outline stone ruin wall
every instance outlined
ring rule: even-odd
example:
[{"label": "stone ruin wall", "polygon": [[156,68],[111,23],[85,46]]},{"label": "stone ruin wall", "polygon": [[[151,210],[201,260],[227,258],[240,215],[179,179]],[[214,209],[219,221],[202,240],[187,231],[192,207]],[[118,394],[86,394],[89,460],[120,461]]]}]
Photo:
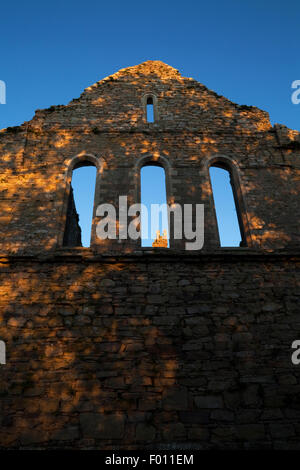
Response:
[{"label": "stone ruin wall", "polygon": [[[9,448],[299,448],[300,386],[299,367],[291,363],[291,344],[299,335],[299,176],[300,134],[281,125],[270,126],[268,114],[254,107],[238,106],[192,79],[182,77],[175,69],[157,61],[122,70],[86,89],[82,95],[67,105],[37,111],[33,119],[21,126],[0,131],[0,216],[1,246],[0,269],[1,282],[0,337],[7,344],[7,365],[1,366],[0,401],[0,447]],[[156,162],[165,168],[169,203],[203,203],[205,207],[205,245],[199,253],[184,251],[184,241],[171,240],[171,249],[141,249],[137,241],[100,241],[95,234],[97,219],[94,214],[91,248],[63,247],[72,169],[86,160],[98,166],[94,208],[101,202],[118,203],[118,195],[128,195],[129,203],[139,202],[139,170],[144,163]],[[208,169],[210,164],[217,160],[231,164],[247,243],[246,248],[220,249]],[[145,121],[145,96],[156,96],[156,121],[152,124]]]}]

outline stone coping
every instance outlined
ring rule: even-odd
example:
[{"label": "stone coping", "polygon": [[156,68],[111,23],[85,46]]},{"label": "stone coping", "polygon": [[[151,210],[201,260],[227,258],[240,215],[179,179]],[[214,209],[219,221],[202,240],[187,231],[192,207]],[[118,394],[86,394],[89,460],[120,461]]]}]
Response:
[{"label": "stone coping", "polygon": [[181,261],[186,262],[206,262],[212,260],[216,261],[219,259],[230,262],[231,261],[235,262],[242,259],[247,261],[268,260],[283,258],[288,258],[296,261],[300,261],[300,249],[282,250],[260,250],[244,247],[226,247],[213,250],[202,250],[199,252],[173,250],[169,248],[158,248],[152,249],[147,247],[131,252],[123,253],[114,251],[103,253],[98,252],[90,248],[77,247],[75,248],[61,248],[46,252],[26,253],[16,253],[14,254],[0,253],[0,263],[7,263],[22,262],[27,263],[34,262],[43,263],[70,262],[74,263],[79,262],[104,262],[108,263],[119,262],[175,262]]}]

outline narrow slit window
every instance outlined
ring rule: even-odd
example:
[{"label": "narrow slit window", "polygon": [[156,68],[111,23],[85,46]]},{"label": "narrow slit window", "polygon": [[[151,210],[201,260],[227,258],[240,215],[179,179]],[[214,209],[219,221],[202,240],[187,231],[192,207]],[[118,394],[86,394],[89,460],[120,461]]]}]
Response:
[{"label": "narrow slit window", "polygon": [[210,169],[210,176],[216,213],[220,242],[221,247],[235,247],[244,245],[242,234],[239,210],[230,172],[226,169],[216,166],[212,166]]},{"label": "narrow slit window", "polygon": [[141,170],[141,201],[142,205],[141,216],[141,243],[142,247],[158,247],[165,248],[169,247],[169,230],[168,223],[167,200],[166,192],[165,171],[162,167],[151,165],[146,165]]},{"label": "narrow slit window", "polygon": [[154,109],[153,98],[148,96],[146,106],[147,118],[147,122],[153,123],[154,121]]},{"label": "narrow slit window", "polygon": [[78,246],[89,247],[90,245],[92,222],[94,202],[96,175],[96,167],[89,163],[88,163],[73,170],[70,192],[67,211],[67,218],[63,244],[65,246]]}]

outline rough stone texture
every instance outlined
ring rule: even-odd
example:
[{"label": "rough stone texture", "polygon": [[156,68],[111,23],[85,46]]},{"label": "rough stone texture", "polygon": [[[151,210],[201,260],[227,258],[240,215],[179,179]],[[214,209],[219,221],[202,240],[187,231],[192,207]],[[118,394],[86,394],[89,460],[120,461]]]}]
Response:
[{"label": "rough stone texture", "polygon": [[[299,303],[299,214],[300,134],[281,125],[271,126],[267,113],[253,107],[236,105],[159,61],[149,62],[122,70],[90,87],[68,105],[37,111],[33,119],[19,127],[0,131],[1,192],[0,207],[1,254],[0,259],[0,337],[7,345],[7,365],[1,366],[0,399],[0,447],[5,448],[206,449],[217,448],[299,448],[300,424],[300,367],[291,363],[291,343],[300,336]],[[162,165],[166,171],[168,202],[205,203],[205,246],[199,253],[184,251],[183,242],[170,239],[170,249],[141,249],[138,241],[100,241],[95,234],[97,219],[94,214],[91,248],[62,247],[68,209],[72,169],[87,161],[98,166],[94,208],[101,202],[118,203],[118,195],[128,195],[129,203],[139,201],[139,168],[150,160]],[[208,168],[216,160],[231,163],[247,246],[233,249],[220,249]],[[154,94],[156,122],[147,124],[145,117],[145,97]]]}]

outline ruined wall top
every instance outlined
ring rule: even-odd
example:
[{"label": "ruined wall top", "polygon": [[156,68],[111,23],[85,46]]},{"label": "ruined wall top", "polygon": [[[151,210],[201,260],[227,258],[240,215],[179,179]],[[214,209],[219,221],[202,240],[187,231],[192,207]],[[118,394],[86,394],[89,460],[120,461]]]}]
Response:
[{"label": "ruined wall top", "polygon": [[141,128],[144,124],[144,110],[141,106],[141,101],[148,93],[156,96],[158,109],[157,118],[162,129],[178,129],[207,130],[217,127],[227,129],[233,126],[240,132],[259,132],[269,130],[271,126],[268,113],[253,106],[239,105],[216,93],[192,78],[182,77],[178,70],[160,61],[147,61],[139,65],[122,69],[86,88],[79,98],[75,98],[67,105],[52,106],[47,109],[37,110],[35,116],[29,123],[32,127],[84,127],[92,125],[101,126],[101,130],[121,130]]},{"label": "ruined wall top", "polygon": [[[183,77],[176,69],[160,61],[151,60],[135,66],[122,69],[86,88],[80,96],[66,105],[60,105],[37,111],[32,120],[19,126],[0,130],[0,212],[0,233],[3,251],[16,252],[42,251],[62,247],[72,172],[76,165],[87,160],[98,168],[94,207],[92,247],[96,247],[95,227],[97,223],[96,208],[101,203],[118,203],[119,195],[127,195],[131,203],[139,202],[140,194],[139,172],[143,164],[154,162],[166,169],[167,203],[200,203],[205,205],[205,243],[211,248],[218,247],[218,233],[208,169],[215,162],[225,162],[232,170],[247,240],[247,247],[275,249],[299,245],[299,205],[300,133],[278,124],[271,126],[268,113],[253,106],[239,105],[216,93],[192,78]],[[154,122],[148,122],[145,115],[149,96],[153,102],[155,117]],[[115,244],[114,249],[120,252],[135,250],[138,246],[127,246],[123,243]],[[108,247],[98,246],[100,251]]]},{"label": "ruined wall top", "polygon": [[157,60],[149,60],[134,66],[128,67],[121,69],[115,73],[99,81],[98,83],[108,80],[125,79],[130,79],[133,77],[139,78],[142,76],[148,77],[151,76],[159,78],[163,80],[172,79],[178,79],[176,80],[184,79],[181,75],[179,71],[173,67],[168,65],[161,61]]}]

